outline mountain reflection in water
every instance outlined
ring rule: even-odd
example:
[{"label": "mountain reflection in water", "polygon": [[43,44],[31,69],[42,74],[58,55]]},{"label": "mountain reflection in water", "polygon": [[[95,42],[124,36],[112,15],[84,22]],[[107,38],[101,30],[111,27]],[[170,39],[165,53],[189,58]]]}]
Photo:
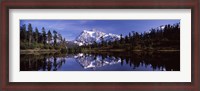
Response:
[{"label": "mountain reflection in water", "polygon": [[121,62],[121,59],[120,58],[110,57],[103,58],[102,56],[98,55],[97,56],[89,54],[84,55],[83,53],[79,53],[78,55],[74,56],[75,60],[76,58],[77,60],[81,65],[84,69],[89,69],[90,68],[94,69],[98,67],[102,67],[103,66],[116,64]]},{"label": "mountain reflection in water", "polygon": [[57,53],[53,54],[21,54],[20,57],[20,71],[180,71],[180,52],[132,52],[128,53],[120,52],[103,52],[99,53],[89,53],[65,54],[61,54]]}]

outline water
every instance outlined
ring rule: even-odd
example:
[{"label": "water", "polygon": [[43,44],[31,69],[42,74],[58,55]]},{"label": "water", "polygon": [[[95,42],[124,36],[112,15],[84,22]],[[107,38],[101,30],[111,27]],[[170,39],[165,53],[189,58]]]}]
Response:
[{"label": "water", "polygon": [[127,52],[102,52],[100,53],[83,53],[65,54],[53,53],[55,54],[48,53],[50,54],[21,54],[20,57],[20,71],[180,71],[180,52]]}]

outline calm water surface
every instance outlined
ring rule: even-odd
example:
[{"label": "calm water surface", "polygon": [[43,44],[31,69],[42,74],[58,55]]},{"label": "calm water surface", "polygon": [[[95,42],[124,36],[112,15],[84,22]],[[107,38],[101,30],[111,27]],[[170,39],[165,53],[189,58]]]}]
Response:
[{"label": "calm water surface", "polygon": [[180,71],[180,52],[132,52],[126,53],[122,52],[118,52],[110,53],[103,52],[101,53],[85,53],[65,54],[61,54],[57,53],[51,54],[21,54],[20,57],[20,71]]}]

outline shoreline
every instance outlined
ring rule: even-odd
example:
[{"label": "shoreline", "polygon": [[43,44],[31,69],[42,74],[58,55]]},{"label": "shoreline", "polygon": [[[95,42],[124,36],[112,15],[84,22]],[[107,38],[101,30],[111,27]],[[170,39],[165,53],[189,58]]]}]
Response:
[{"label": "shoreline", "polygon": [[51,49],[53,50],[47,49],[27,49],[25,50],[20,50],[20,54],[38,54],[36,53],[40,54],[43,53],[41,54],[45,53],[43,54],[48,53],[55,53],[61,51],[59,50]]},{"label": "shoreline", "polygon": [[[84,53],[89,52],[177,52],[181,50],[170,49],[172,50],[163,50],[165,49],[159,50],[138,50],[140,49],[135,50],[131,50],[117,49],[103,50],[99,50],[96,49],[92,50],[86,50],[80,51]],[[60,52],[60,50],[50,49],[28,49],[24,50],[20,50],[20,54],[40,54],[53,53]]]},{"label": "shoreline", "polygon": [[164,49],[158,50],[138,50],[140,49],[134,50],[130,50],[118,49],[114,50],[116,49],[113,49],[109,50],[85,50],[82,52],[177,52],[181,50],[170,49],[172,50],[162,50]]}]

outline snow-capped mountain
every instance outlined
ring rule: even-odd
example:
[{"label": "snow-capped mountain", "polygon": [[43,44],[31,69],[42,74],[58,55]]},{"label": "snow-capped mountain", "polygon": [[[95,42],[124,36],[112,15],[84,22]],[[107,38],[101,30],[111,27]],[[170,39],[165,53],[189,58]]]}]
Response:
[{"label": "snow-capped mountain", "polygon": [[[161,30],[164,30],[166,25],[162,25],[160,26],[153,29]],[[178,25],[179,29],[180,27],[180,22],[178,23],[176,23],[172,25],[174,27]],[[147,31],[144,32],[146,33],[151,33],[151,30]]]},{"label": "snow-capped mountain", "polygon": [[98,31],[94,29],[92,30],[83,30],[83,32],[78,36],[74,42],[75,43],[79,45],[79,46],[84,45],[86,45],[91,44],[95,42],[99,43],[103,40],[108,42],[109,41],[119,40],[120,38],[120,36],[115,34],[107,33],[109,34],[99,31]]}]

